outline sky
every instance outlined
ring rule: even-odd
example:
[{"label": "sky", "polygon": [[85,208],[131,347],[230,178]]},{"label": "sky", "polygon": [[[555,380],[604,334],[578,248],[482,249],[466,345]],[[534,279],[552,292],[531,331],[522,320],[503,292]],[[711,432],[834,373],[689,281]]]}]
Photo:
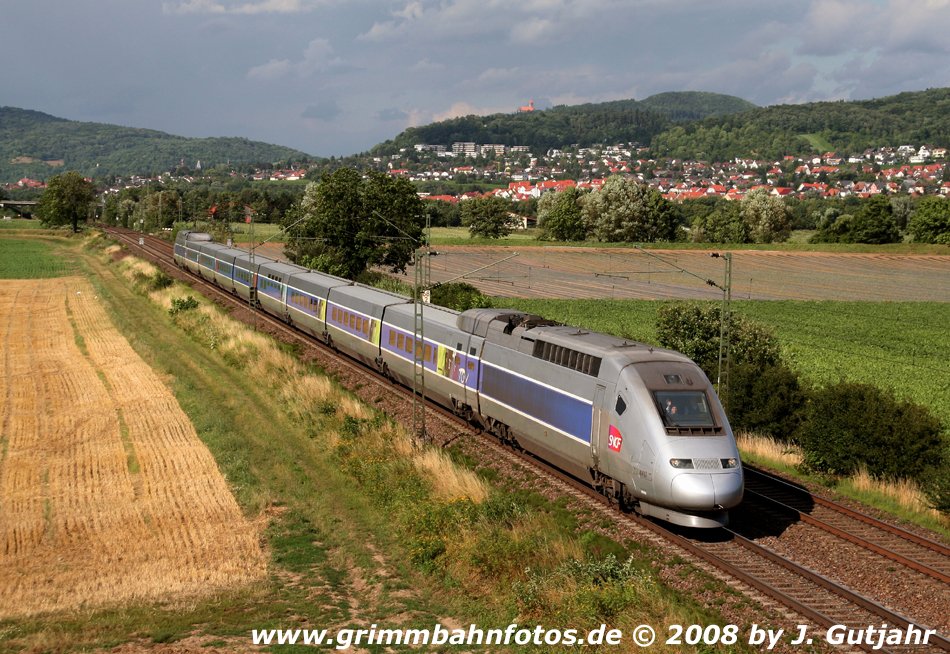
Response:
[{"label": "sky", "polygon": [[532,99],[537,107],[648,97],[664,91],[707,91],[735,95],[761,106],[822,100],[865,99],[950,85],[950,0],[714,0],[3,0],[0,4],[0,105],[36,110],[67,119],[154,129],[187,137],[236,136],[291,147],[316,156],[342,156],[362,152],[410,127],[461,115],[512,112]]}]

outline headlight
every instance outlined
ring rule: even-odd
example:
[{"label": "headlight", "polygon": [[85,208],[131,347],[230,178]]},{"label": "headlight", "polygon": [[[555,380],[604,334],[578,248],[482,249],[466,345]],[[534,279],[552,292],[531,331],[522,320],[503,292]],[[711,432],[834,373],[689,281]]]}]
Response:
[{"label": "headlight", "polygon": [[670,461],[671,466],[678,469],[690,469],[694,468],[692,459],[672,458]]},{"label": "headlight", "polygon": [[722,468],[726,469],[735,468],[739,467],[739,459],[734,457],[732,458],[727,458],[721,459]]}]

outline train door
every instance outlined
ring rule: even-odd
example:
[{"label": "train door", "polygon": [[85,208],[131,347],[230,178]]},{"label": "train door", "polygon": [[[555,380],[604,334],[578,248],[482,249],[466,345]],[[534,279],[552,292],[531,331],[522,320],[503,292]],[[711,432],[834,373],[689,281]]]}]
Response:
[{"label": "train door", "polygon": [[606,386],[597,383],[595,391],[592,408],[592,420],[590,441],[591,447],[592,467],[595,469],[600,469],[600,445],[605,425],[609,423],[609,415],[605,415],[604,404],[604,400],[606,393]]},{"label": "train door", "polygon": [[482,354],[484,339],[478,336],[472,335],[463,342],[468,348],[462,358],[464,362],[463,383],[465,391],[465,403],[479,413],[478,393],[481,373],[481,366],[480,361]]}]

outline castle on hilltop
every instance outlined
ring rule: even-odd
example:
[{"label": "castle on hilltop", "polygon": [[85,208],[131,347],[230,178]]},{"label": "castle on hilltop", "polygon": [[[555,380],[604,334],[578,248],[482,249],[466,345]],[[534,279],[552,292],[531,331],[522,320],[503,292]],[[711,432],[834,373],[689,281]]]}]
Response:
[{"label": "castle on hilltop", "polygon": [[534,103],[532,98],[526,106],[520,106],[518,110],[520,112],[531,112],[535,111]]}]

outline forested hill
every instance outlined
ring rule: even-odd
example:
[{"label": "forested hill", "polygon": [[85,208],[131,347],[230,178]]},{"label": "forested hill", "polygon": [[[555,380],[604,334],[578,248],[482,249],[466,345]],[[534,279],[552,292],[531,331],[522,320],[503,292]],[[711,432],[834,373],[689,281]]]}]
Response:
[{"label": "forested hill", "polygon": [[172,170],[183,160],[191,168],[200,160],[204,168],[229,162],[235,166],[284,161],[305,161],[313,158],[304,153],[288,148],[240,138],[185,138],[157,131],[95,123],[71,121],[40,112],[9,107],[0,107],[0,183],[12,182],[25,177],[43,180],[67,170],[74,170],[91,177],[155,173]]},{"label": "forested hill", "polygon": [[652,145],[655,155],[718,161],[723,161],[738,157],[778,158],[784,155],[804,154],[822,151],[835,151],[845,155],[862,152],[868,148],[906,144],[950,147],[950,88],[939,88],[918,92],[909,92],[874,100],[858,101],[821,102],[797,105],[780,105],[673,126],[653,139]]},{"label": "forested hill", "polygon": [[392,140],[378,145],[373,151],[378,154],[392,153],[419,143],[450,146],[455,142],[528,146],[535,153],[572,144],[586,145],[635,141],[647,144],[657,134],[679,121],[693,120],[745,111],[756,107],[751,103],[732,96],[701,92],[676,92],[656,95],[642,101],[626,100],[569,106],[562,106],[530,112],[498,114],[486,116],[467,116],[407,129]]}]

